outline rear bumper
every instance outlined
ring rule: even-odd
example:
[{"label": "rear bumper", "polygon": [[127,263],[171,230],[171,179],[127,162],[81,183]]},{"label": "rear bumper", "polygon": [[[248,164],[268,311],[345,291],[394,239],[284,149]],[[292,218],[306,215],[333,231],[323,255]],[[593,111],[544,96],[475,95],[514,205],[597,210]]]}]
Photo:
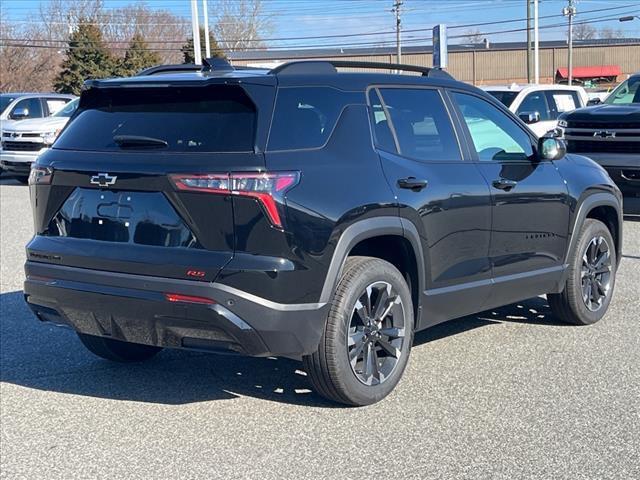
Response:
[{"label": "rear bumper", "polygon": [[[220,284],[98,271],[29,261],[25,264],[26,278],[24,286],[25,300],[40,320],[67,325],[80,332],[136,343],[173,348],[185,348],[239,353],[254,356],[280,356],[299,358],[316,350],[324,327],[328,304],[307,304],[287,305],[275,303]],[[174,293],[211,299],[214,303],[208,304],[169,302],[164,293]]]}]

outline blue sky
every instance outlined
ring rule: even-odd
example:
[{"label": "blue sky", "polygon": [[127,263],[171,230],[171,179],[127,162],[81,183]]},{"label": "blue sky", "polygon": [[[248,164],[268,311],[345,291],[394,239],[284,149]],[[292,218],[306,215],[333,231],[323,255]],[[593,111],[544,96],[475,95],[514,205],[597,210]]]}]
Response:
[{"label": "blue sky", "polygon": [[[379,32],[392,32],[395,26],[394,15],[390,12],[393,0],[263,0],[265,13],[271,15],[274,28],[269,38],[321,36],[325,35],[370,33],[375,34],[345,38],[280,40],[267,42],[273,46],[289,47],[302,46],[320,46],[327,43],[333,46],[367,46],[374,43],[385,42],[390,46],[396,37],[391,33],[383,35]],[[439,22],[449,25],[449,35],[462,35],[470,29],[477,29],[486,34],[492,42],[525,40],[525,32],[493,33],[498,31],[522,28],[526,25],[523,21],[495,25],[455,28],[455,26],[502,20],[521,19],[526,16],[525,0],[404,0],[403,29],[408,30],[430,28]],[[592,25],[598,28],[607,27],[624,30],[626,36],[640,37],[640,20],[622,23],[616,21],[617,17],[631,14],[640,15],[640,0],[577,0],[578,14],[575,21],[600,20]],[[17,22],[38,20],[33,14],[46,0],[0,0],[0,6],[6,19]],[[164,9],[185,17],[190,17],[190,0],[146,0],[145,4],[152,9]],[[563,17],[541,18],[540,26],[564,24],[556,27],[541,30],[541,40],[562,39],[566,30]],[[559,15],[567,0],[540,0],[540,16]],[[429,43],[429,32],[406,32],[404,36],[407,45]],[[136,2],[130,0],[105,0],[106,8],[115,8]],[[208,0],[210,8],[215,7],[216,0]],[[580,13],[601,8],[600,12]],[[455,44],[461,40],[451,40]]]}]

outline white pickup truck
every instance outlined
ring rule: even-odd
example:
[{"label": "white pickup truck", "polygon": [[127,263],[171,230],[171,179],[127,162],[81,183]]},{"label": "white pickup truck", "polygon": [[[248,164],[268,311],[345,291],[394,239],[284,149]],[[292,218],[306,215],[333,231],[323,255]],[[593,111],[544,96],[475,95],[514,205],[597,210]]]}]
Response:
[{"label": "white pickup truck", "polygon": [[553,84],[527,84],[523,85],[513,84],[509,86],[484,86],[480,88],[495,97],[508,108],[522,119],[536,135],[540,137],[556,128],[559,115],[586,106],[589,100],[587,93],[583,87]]},{"label": "white pickup truck", "polygon": [[31,165],[42,151],[49,148],[77,108],[80,99],[75,99],[68,103],[54,115],[43,118],[36,118],[17,121],[3,126],[0,138],[1,142],[0,157],[0,166],[2,170],[14,175],[22,184],[27,182]]}]

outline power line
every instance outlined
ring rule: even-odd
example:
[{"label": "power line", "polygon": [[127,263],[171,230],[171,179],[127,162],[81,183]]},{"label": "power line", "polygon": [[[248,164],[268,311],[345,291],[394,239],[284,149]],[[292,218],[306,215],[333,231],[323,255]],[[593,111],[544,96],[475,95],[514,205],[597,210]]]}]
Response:
[{"label": "power line", "polygon": [[[370,47],[382,47],[393,44],[395,40],[388,40],[390,41],[341,43],[337,44],[281,46],[259,49],[263,51],[304,50],[334,47],[346,47],[344,48],[357,47],[363,48]],[[41,48],[61,50],[84,48],[83,46],[70,46],[48,45],[42,44],[48,42],[44,40],[39,41],[41,44],[13,43],[16,42],[30,42],[33,40],[25,39],[0,39],[0,46],[8,46],[20,48]],[[573,23],[576,24],[582,24],[601,23],[618,17],[604,16],[605,17],[595,18]],[[482,35],[491,35],[526,31],[526,28],[521,28],[479,33]],[[418,43],[431,40],[431,36],[427,37],[419,37],[409,38],[403,43]],[[547,29],[554,29],[560,27],[564,27],[565,23],[557,23],[538,27],[540,30]],[[180,47],[166,48],[158,48],[150,47],[150,50],[157,51],[180,51]],[[118,51],[126,51],[127,47],[110,47],[111,50]],[[450,39],[465,38],[467,35],[462,34],[449,37]],[[166,41],[149,42],[150,43],[161,43],[166,44]],[[640,12],[640,10],[634,10],[632,13]],[[248,49],[238,49],[238,51],[245,51]],[[109,45],[108,40],[105,44]]]},{"label": "power line", "polygon": [[[381,36],[395,34],[396,30],[391,31],[373,32],[363,32],[343,34],[322,35],[310,36],[300,36],[278,37],[255,39],[219,39],[220,42],[233,42],[238,41],[263,43],[273,41],[308,40],[315,40],[345,38],[368,36]],[[524,18],[511,18],[513,19],[448,26],[448,30],[482,26],[495,25],[524,21],[527,20]],[[185,22],[177,24],[170,23],[134,24],[130,23],[122,24],[91,22],[82,22],[84,23],[99,26],[116,25],[149,26],[176,25],[189,25],[185,19]],[[632,3],[624,6],[586,10],[581,14],[595,13],[605,11],[617,10],[625,8],[636,7]],[[147,43],[184,43],[184,40],[147,39]],[[406,29],[402,31],[405,33],[430,32],[432,28],[419,28],[415,29]],[[498,33],[507,33],[523,31],[527,31],[527,28],[520,29],[506,30],[502,32],[493,32],[481,33],[481,35],[488,35]],[[556,18],[562,17],[562,14],[550,14],[552,15],[540,16],[539,19]],[[46,41],[64,43],[68,43],[67,39],[52,39]],[[129,43],[131,40],[116,40],[109,43]],[[52,24],[59,24],[68,25],[68,22],[46,22]],[[459,35],[448,38],[463,38],[468,35]],[[31,22],[40,24],[45,22]],[[634,13],[632,12],[620,12],[623,13]]]}]

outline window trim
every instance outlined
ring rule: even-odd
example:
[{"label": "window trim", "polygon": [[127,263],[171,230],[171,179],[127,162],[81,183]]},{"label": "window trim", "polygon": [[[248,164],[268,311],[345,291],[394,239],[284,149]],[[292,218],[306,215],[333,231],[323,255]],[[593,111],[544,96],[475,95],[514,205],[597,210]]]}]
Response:
[{"label": "window trim", "polygon": [[[492,98],[485,98],[484,95],[480,95],[475,92],[458,88],[447,88],[447,94],[454,110],[466,141],[471,161],[481,164],[487,164],[491,163],[498,164],[530,164],[538,162],[537,139],[531,130],[525,127],[521,120],[500,102]],[[473,139],[467,126],[464,117],[457,104],[452,94],[459,93],[473,96],[494,106],[512,120],[514,124],[524,132],[529,139],[531,143],[534,158],[525,160],[495,160],[491,162],[481,161],[478,156]]]},{"label": "window trim", "polygon": [[[373,111],[369,95],[370,90],[375,89],[385,113],[397,151],[392,153],[380,148],[375,141],[374,125],[371,125],[372,138],[375,149],[414,161],[426,164],[448,163],[449,164],[462,163],[466,162],[468,158],[463,149],[458,128],[458,124],[452,113],[449,103],[444,91],[443,87],[435,85],[392,84],[376,84],[367,85],[365,93],[368,108],[370,113],[369,117],[371,123]],[[379,89],[430,90],[434,90],[439,95],[448,118],[453,132],[460,156],[458,160],[433,160],[411,157],[402,153],[393,122],[385,101]]]}]

